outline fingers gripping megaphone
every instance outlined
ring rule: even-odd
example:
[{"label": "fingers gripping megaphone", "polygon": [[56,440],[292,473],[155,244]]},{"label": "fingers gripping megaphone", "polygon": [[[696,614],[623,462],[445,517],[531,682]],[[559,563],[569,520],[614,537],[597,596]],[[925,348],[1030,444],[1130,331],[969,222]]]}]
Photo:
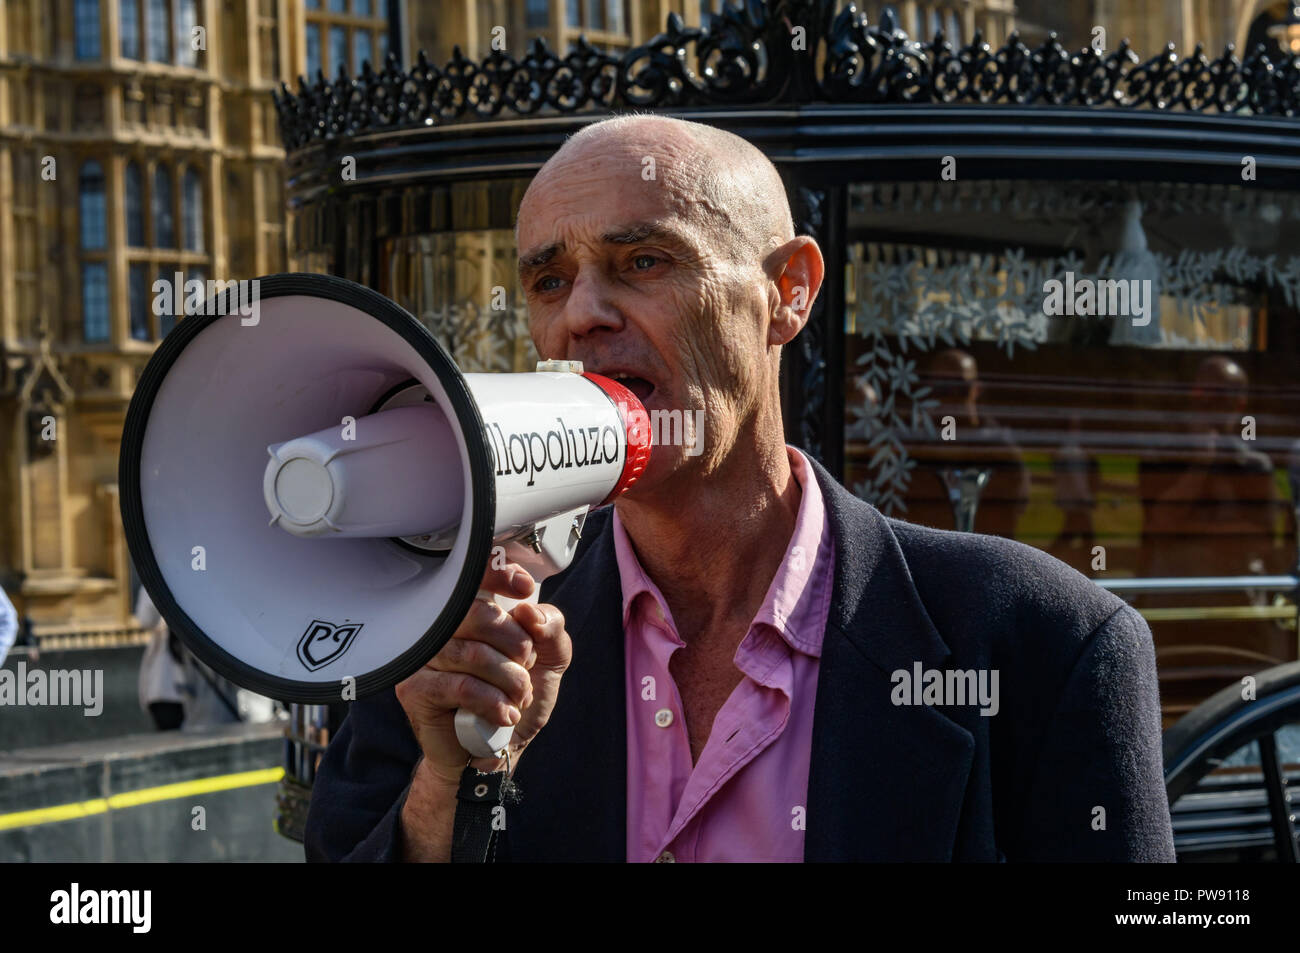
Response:
[{"label": "fingers gripping megaphone", "polygon": [[[574,554],[587,512],[631,487],[648,463],[650,442],[645,410],[631,391],[572,362],[543,362],[535,374],[462,374],[428,330],[397,305],[365,287],[331,276],[292,274],[258,279],[254,322],[218,300],[178,324],[145,367],[126,416],[118,474],[126,540],[142,582],[173,630],[200,659],[238,685],[287,702],[322,704],[375,694],[413,674],[442,648],[466,616],[493,554],[524,566],[538,582],[565,567]],[[476,757],[499,753],[513,732],[462,711],[455,717],[459,741]]]}]

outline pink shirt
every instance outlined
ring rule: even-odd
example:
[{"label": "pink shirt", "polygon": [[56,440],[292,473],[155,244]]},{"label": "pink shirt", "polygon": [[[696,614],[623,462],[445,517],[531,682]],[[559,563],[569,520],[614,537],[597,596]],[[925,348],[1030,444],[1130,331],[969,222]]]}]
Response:
[{"label": "pink shirt", "polygon": [[662,593],[642,570],[616,511],[613,520],[616,552],[623,594],[627,701],[627,860],[634,861],[802,861],[814,704],[822,642],[831,599],[834,546],[818,481],[800,451],[788,448],[793,475],[803,489],[795,526],[783,560],[733,660],[744,676],[719,711],[698,764],[693,765],[680,697],[668,667],[672,653],[683,646]]}]

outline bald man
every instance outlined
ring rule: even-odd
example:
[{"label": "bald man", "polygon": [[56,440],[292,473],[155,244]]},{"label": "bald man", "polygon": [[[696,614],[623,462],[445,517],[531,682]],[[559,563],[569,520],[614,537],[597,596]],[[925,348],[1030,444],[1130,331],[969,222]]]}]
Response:
[{"label": "bald man", "polygon": [[[1150,635],[1139,615],[1060,562],[1008,540],[932,530],[885,518],[784,440],[778,385],[781,351],[804,327],[825,273],[815,240],[796,235],[779,174],[753,145],[713,127],[640,115],[596,122],[568,140],[532,180],[518,211],[519,276],[538,353],[625,381],[650,411],[704,412],[704,450],[659,444],[643,477],[615,505],[590,514],[574,563],[541,586],[540,605],[520,604],[508,613],[482,601],[430,663],[391,692],[353,705],[317,776],[305,841],[309,860],[681,861],[1173,859],[1170,824],[1161,775],[1158,703]],[[515,730],[507,759],[470,760],[452,729],[458,707]],[[531,594],[536,581],[514,566],[484,574],[484,588],[513,598]]]}]

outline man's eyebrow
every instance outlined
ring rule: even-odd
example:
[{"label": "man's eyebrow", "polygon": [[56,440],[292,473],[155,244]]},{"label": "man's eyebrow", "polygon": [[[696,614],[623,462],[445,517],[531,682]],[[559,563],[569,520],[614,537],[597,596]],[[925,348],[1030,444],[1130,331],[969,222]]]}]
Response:
[{"label": "man's eyebrow", "polygon": [[635,244],[651,239],[664,241],[690,248],[691,244],[685,235],[677,229],[660,222],[645,222],[605,233],[602,237],[603,242],[613,244]]},{"label": "man's eyebrow", "polygon": [[533,269],[545,265],[561,251],[564,247],[562,242],[554,242],[520,256],[518,262],[518,267],[520,272]]},{"label": "man's eyebrow", "polygon": [[[662,241],[686,249],[693,249],[693,244],[684,232],[660,222],[644,222],[606,232],[600,238],[604,244],[631,245],[650,240]],[[564,242],[553,242],[519,256],[518,268],[521,274],[543,266],[565,249]]]}]

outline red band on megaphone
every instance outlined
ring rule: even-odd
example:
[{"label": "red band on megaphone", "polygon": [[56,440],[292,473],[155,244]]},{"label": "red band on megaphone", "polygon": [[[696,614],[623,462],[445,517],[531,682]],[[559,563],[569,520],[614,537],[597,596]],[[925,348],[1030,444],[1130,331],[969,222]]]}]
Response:
[{"label": "red band on megaphone", "polygon": [[602,389],[615,405],[626,433],[627,453],[624,467],[619,479],[601,506],[610,503],[635,483],[648,465],[651,449],[651,440],[649,419],[644,407],[634,393],[624,386],[609,378],[592,373],[584,373],[583,376]]}]

